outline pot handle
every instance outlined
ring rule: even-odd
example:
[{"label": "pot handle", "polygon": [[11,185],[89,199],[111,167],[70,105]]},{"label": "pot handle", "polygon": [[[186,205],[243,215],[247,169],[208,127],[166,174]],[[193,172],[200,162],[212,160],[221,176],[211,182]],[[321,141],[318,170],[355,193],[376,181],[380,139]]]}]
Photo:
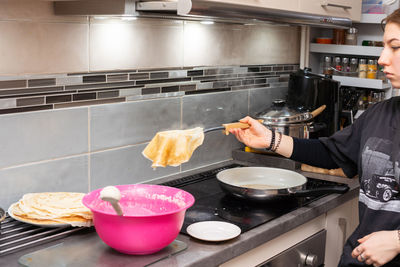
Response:
[{"label": "pot handle", "polygon": [[310,118],[314,118],[325,110],[326,106],[327,105],[323,105],[313,111],[309,113],[313,116]]},{"label": "pot handle", "polygon": [[349,186],[347,185],[337,185],[335,186],[323,187],[311,189],[299,190],[292,193],[291,195],[298,197],[317,196],[322,195],[328,193],[337,193],[342,194],[348,191],[349,190]]}]

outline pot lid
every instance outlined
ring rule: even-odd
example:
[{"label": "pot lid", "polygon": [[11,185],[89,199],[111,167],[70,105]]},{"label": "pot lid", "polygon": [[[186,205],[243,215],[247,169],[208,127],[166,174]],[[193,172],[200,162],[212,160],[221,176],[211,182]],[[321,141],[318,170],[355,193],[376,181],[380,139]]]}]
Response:
[{"label": "pot lid", "polygon": [[307,121],[311,119],[312,115],[308,112],[299,112],[293,109],[287,108],[285,100],[277,99],[273,101],[272,107],[256,115],[258,119],[262,119],[264,122],[264,124],[289,123],[297,123]]}]

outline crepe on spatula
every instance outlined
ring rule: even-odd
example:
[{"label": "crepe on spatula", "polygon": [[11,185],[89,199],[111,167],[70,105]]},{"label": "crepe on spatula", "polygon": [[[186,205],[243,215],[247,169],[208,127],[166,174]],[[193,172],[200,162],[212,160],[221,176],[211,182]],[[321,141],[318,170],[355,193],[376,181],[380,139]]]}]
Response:
[{"label": "crepe on spatula", "polygon": [[204,135],[203,128],[198,127],[193,129],[183,130],[175,130],[158,132],[147,146],[142,153],[145,157],[152,161],[152,168],[171,166],[178,166],[183,163],[188,161],[191,157],[195,149],[203,143],[204,139]]}]

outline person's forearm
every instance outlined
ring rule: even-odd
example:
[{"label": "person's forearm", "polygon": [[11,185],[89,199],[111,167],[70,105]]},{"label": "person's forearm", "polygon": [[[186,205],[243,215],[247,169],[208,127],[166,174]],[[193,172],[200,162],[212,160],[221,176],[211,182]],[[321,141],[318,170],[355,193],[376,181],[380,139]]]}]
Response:
[{"label": "person's forearm", "polygon": [[278,148],[277,148],[275,152],[283,156],[288,158],[292,155],[293,151],[293,139],[291,136],[283,135],[282,135],[280,143]]}]

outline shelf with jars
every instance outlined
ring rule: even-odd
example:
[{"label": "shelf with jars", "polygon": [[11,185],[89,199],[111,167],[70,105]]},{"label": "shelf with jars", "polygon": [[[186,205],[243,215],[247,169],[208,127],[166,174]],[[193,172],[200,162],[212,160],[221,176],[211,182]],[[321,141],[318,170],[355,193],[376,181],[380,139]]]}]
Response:
[{"label": "shelf with jars", "polygon": [[350,45],[327,44],[311,43],[310,46],[310,52],[319,53],[339,54],[343,55],[366,56],[372,56],[379,57],[383,49],[383,47],[368,46]]},{"label": "shelf with jars", "polygon": [[376,58],[360,58],[352,57],[350,58],[346,56],[342,57],[337,55],[332,57],[326,54],[322,59],[321,65],[323,74],[328,75],[332,75],[333,79],[339,81],[342,86],[347,86],[363,88],[385,90],[391,88],[390,84],[383,73],[383,68],[379,66]]},{"label": "shelf with jars", "polygon": [[[326,29],[312,28],[310,36],[309,57],[309,66],[316,72],[324,74],[333,75],[333,79],[340,81],[341,86],[346,86],[360,88],[382,90],[388,91],[391,87],[384,74],[382,67],[376,63],[383,49],[383,47],[380,25],[376,24],[366,27],[367,24],[361,24],[347,30],[333,29]],[[321,43],[330,41],[332,44]],[[375,22],[378,19],[374,18]]]},{"label": "shelf with jars", "polygon": [[383,90],[390,89],[392,85],[388,82],[385,83],[383,80],[379,79],[371,79],[354,77],[344,76],[333,75],[332,78],[335,80],[339,81],[341,84],[341,86],[348,86],[364,88],[375,89],[379,89]]}]

